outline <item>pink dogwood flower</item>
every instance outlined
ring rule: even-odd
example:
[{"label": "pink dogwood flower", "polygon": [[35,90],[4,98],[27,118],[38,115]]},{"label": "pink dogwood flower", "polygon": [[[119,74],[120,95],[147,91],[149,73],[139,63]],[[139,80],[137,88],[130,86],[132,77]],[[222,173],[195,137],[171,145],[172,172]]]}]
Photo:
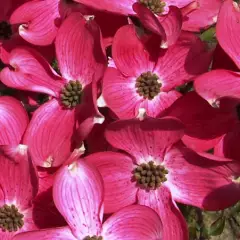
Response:
[{"label": "pink dogwood flower", "polygon": [[[87,20],[79,13],[72,13],[65,21],[60,28],[55,42],[57,58],[62,77],[58,76],[39,53],[31,49],[23,48],[16,48],[11,53],[10,62],[10,66],[3,69],[0,74],[1,81],[8,86],[14,88],[44,93],[49,95],[53,98],[44,104],[34,112],[32,119],[23,140],[24,144],[28,145],[32,157],[35,164],[43,167],[58,166],[69,156],[74,147],[79,144],[88,132],[97,121],[103,120],[95,105],[97,94],[96,85],[98,80],[102,77],[106,62],[105,56],[102,50],[100,31],[96,24],[91,20]],[[77,128],[81,137],[74,139],[77,133]]]},{"label": "pink dogwood flower", "polygon": [[[135,13],[131,6],[135,3],[140,3],[144,5],[146,3],[141,3],[141,1],[135,0],[124,0],[120,2],[108,0],[104,0],[100,2],[96,0],[76,0],[74,1],[79,2],[91,7],[93,7],[97,9],[124,15],[132,15]],[[167,8],[170,6],[176,6],[180,8],[181,8],[187,5],[192,2],[194,1],[192,0],[179,0],[181,1],[173,0],[168,0],[164,1],[155,1],[152,5],[157,7]],[[151,3],[147,1],[146,5],[151,9]]]},{"label": "pink dogwood flower", "polygon": [[116,1],[112,1],[106,0],[100,2],[95,0],[76,0],[74,1],[79,2],[91,7],[104,11],[111,12],[118,14],[127,15],[137,16],[146,28],[162,37],[162,42],[161,46],[165,48],[169,46],[174,44],[178,38],[180,34],[182,25],[182,16],[180,8],[185,7],[195,1],[192,0],[186,0],[176,1],[168,0],[164,1],[160,0],[153,1],[131,0],[125,0],[120,3]]},{"label": "pink dogwood flower", "polygon": [[0,124],[1,128],[0,137],[0,210],[0,240],[11,240],[16,233],[37,229],[34,223],[33,218],[32,200],[36,195],[38,187],[36,174],[27,151],[27,146],[19,144],[29,121],[27,113],[20,102],[11,97],[0,97]]},{"label": "pink dogwood flower", "polygon": [[68,223],[68,227],[55,228],[29,232],[15,236],[14,240],[23,240],[39,239],[50,240],[54,239],[75,240],[79,239],[84,240],[92,239],[99,240],[120,240],[124,239],[129,240],[137,239],[146,240],[162,240],[162,224],[160,219],[156,213],[151,209],[145,206],[135,205],[124,208],[114,214],[103,223],[103,205],[104,191],[102,179],[98,171],[97,170],[80,159],[67,166],[62,167],[57,174],[54,184],[53,195],[55,204]]},{"label": "pink dogwood flower", "polygon": [[207,51],[206,45],[202,42],[194,35],[190,33],[183,33],[177,43],[173,46],[165,50],[157,48],[158,42],[155,37],[151,37],[147,40],[143,38],[139,39],[136,34],[134,25],[128,25],[119,29],[115,36],[113,41],[112,52],[115,67],[108,67],[105,73],[103,81],[103,97],[108,107],[121,119],[132,118],[137,116],[140,108],[144,108],[148,116],[155,117],[171,105],[181,94],[175,90],[175,87],[189,81],[195,76],[208,70],[211,59],[211,52]]},{"label": "pink dogwood flower", "polygon": [[77,0],[77,1],[100,10],[103,10],[119,14],[137,16],[140,20],[144,27],[157,34],[162,37],[161,47],[167,48],[169,46],[174,44],[178,38],[180,34],[182,25],[182,16],[181,12],[179,8],[185,7],[190,4],[194,0],[178,1],[162,1],[158,0],[153,2],[132,0],[127,0],[123,2],[119,3],[112,1],[105,0],[100,3],[94,0],[93,1]]},{"label": "pink dogwood flower", "polygon": [[105,192],[104,204],[106,213],[112,213],[123,207],[136,203],[143,205],[149,206],[158,213],[163,223],[163,239],[179,239],[184,240],[188,239],[188,233],[186,223],[177,206],[175,201],[189,205],[193,205],[208,210],[216,210],[223,209],[237,202],[240,196],[239,187],[238,179],[240,172],[240,167],[239,162],[235,162],[227,159],[218,158],[208,154],[204,154],[200,155],[187,148],[179,141],[184,133],[184,129],[183,125],[179,120],[172,118],[153,119],[149,118],[142,121],[137,119],[131,120],[123,120],[110,124],[105,134],[107,140],[112,146],[125,152],[100,152],[84,157],[86,161],[96,166],[103,177]]}]

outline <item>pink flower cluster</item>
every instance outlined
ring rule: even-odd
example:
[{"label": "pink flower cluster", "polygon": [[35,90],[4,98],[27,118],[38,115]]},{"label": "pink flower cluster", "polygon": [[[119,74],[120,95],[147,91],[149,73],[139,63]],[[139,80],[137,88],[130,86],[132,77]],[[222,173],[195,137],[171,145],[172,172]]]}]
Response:
[{"label": "pink flower cluster", "polygon": [[[0,170],[0,240],[168,240],[189,240],[188,225],[176,203],[180,203],[211,211],[223,210],[240,201],[240,72],[240,4],[231,0],[42,0],[1,0],[0,17],[0,58],[1,62],[0,81]],[[214,45],[202,40],[201,33],[210,28],[216,29],[216,37]]]}]

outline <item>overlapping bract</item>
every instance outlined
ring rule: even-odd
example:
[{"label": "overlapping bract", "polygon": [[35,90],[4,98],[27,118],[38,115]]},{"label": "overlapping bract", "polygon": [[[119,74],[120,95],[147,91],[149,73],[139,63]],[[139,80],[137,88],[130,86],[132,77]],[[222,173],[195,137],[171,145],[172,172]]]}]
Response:
[{"label": "overlapping bract", "polygon": [[[126,0],[122,1],[68,0],[13,0],[4,2],[4,10],[0,9],[0,78],[1,82],[0,91],[9,96],[0,96],[0,238],[19,240],[31,239],[56,240],[66,239],[95,240],[185,240],[189,238],[188,227],[177,203],[194,206],[204,210],[215,211],[226,209],[239,201],[240,154],[238,143],[240,136],[239,43],[239,4],[231,0],[203,0],[155,1]],[[214,31],[216,23],[216,42],[205,41],[207,33]],[[214,153],[205,153],[210,150]]]}]

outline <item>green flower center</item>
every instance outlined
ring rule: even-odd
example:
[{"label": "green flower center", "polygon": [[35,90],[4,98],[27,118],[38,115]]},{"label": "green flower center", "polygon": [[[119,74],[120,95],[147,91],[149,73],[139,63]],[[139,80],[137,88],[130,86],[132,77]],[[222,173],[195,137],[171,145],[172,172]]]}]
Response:
[{"label": "green flower center", "polygon": [[134,179],[137,183],[141,187],[145,189],[154,189],[154,190],[160,187],[162,183],[166,181],[167,180],[166,175],[168,174],[168,170],[163,166],[161,165],[157,165],[152,161],[151,161],[147,163],[144,163],[136,167],[133,172],[133,177]]},{"label": "green flower center", "polygon": [[89,236],[85,237],[84,240],[103,240],[103,237],[101,236],[99,237],[95,235],[91,237]]},{"label": "green flower center", "polygon": [[24,215],[20,213],[19,214],[18,208],[15,207],[15,205],[11,205],[11,206],[5,204],[4,206],[0,208],[0,229],[1,227],[2,231],[15,232],[23,227],[24,223],[23,219]]},{"label": "green flower center", "polygon": [[165,5],[166,7],[166,3],[164,1],[158,0],[139,0],[140,3],[143,4],[153,12],[153,13],[158,14],[162,13],[164,10]]},{"label": "green flower center", "polygon": [[144,99],[148,99],[151,100],[160,93],[161,83],[158,82],[159,77],[155,74],[154,75],[151,71],[143,73],[136,79],[136,83],[135,86],[137,90],[136,90],[139,95],[144,97]]},{"label": "green flower center", "polygon": [[8,22],[4,21],[0,22],[0,40],[6,40],[10,39],[13,33],[12,30],[11,26]]},{"label": "green flower center", "polygon": [[68,81],[70,82],[66,84],[62,90],[60,97],[61,97],[61,102],[63,106],[70,109],[75,107],[81,102],[82,92],[82,86],[79,81]]}]

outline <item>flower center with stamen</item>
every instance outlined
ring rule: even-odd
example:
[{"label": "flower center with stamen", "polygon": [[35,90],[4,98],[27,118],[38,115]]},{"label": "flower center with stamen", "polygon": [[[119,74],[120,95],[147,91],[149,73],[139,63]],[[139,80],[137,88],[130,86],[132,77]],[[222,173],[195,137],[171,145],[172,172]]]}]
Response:
[{"label": "flower center with stamen", "polygon": [[142,73],[136,80],[136,82],[135,86],[137,90],[136,90],[139,95],[139,96],[143,96],[146,99],[152,100],[156,96],[160,93],[161,83],[158,82],[159,78],[157,75],[149,71],[149,72]]},{"label": "flower center with stamen", "polygon": [[84,240],[103,240],[103,237],[101,236],[99,237],[95,235],[91,237],[89,236],[85,237]]},{"label": "flower center with stamen", "polygon": [[24,223],[23,219],[24,215],[19,212],[17,208],[13,205],[10,206],[5,204],[4,206],[0,208],[0,229],[1,227],[2,231],[15,232],[23,227]]},{"label": "flower center with stamen", "polygon": [[164,10],[165,5],[166,7],[166,3],[164,1],[158,0],[139,0],[140,3],[143,4],[153,12],[153,13],[158,14],[163,12]]},{"label": "flower center with stamen", "polygon": [[61,95],[60,94],[62,104],[67,108],[72,108],[77,107],[75,106],[81,102],[82,92],[82,86],[79,81],[69,81],[64,87],[62,90]]},{"label": "flower center with stamen", "polygon": [[133,174],[134,179],[138,184],[141,187],[147,189],[154,189],[154,190],[161,186],[161,184],[167,180],[166,176],[168,173],[168,171],[164,166],[160,165],[156,165],[153,161],[149,161],[151,162],[141,164],[134,169]]},{"label": "flower center with stamen", "polygon": [[12,34],[13,34],[11,25],[7,22],[6,21],[2,21],[1,23],[0,21],[0,39],[7,40],[11,38]]}]

